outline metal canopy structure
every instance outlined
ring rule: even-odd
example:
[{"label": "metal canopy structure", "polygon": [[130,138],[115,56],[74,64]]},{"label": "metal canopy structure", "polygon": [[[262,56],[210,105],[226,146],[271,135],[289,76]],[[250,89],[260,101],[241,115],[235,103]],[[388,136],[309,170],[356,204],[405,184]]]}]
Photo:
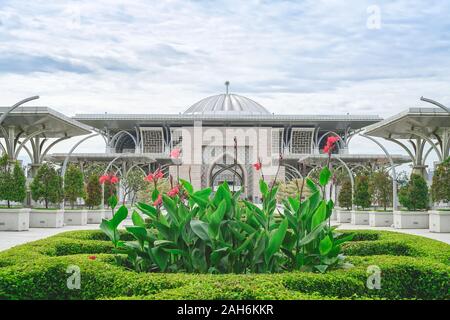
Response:
[{"label": "metal canopy structure", "polygon": [[[390,162],[388,158],[385,154],[345,154],[335,155],[333,154],[331,159],[334,160],[337,156],[342,160],[351,168],[367,165],[376,165],[380,166],[385,165],[390,165]],[[299,158],[299,163],[309,166],[320,166],[328,161],[328,154],[318,154],[314,155],[306,155]],[[408,156],[402,155],[391,155],[394,164],[399,165],[411,162],[411,160]]]},{"label": "metal canopy structure", "polygon": [[12,160],[17,159],[21,151],[25,150],[31,159],[32,167],[39,166],[48,152],[58,143],[72,137],[84,135],[90,133],[92,128],[60,113],[47,107],[20,107],[10,112],[11,107],[0,107],[0,114],[7,114],[4,119],[0,127],[0,148]]},{"label": "metal canopy structure", "polygon": [[426,176],[426,167],[425,163],[428,156],[434,150],[440,163],[450,155],[450,113],[441,108],[410,108],[410,109],[375,124],[369,126],[364,129],[364,134],[375,137],[381,137],[400,146],[407,152],[413,163],[413,169],[415,173]]},{"label": "metal canopy structure", "polygon": [[349,127],[356,129],[367,126],[382,120],[379,116],[373,115],[309,115],[257,114],[250,115],[246,114],[227,113],[225,114],[77,114],[73,119],[101,130],[108,128],[117,130],[126,130],[133,129],[137,126],[158,126],[170,124],[173,126],[193,126],[195,121],[201,121],[203,126],[213,125],[216,126],[247,126],[291,126],[314,127],[318,126],[325,130],[334,130],[339,129],[344,130]]}]

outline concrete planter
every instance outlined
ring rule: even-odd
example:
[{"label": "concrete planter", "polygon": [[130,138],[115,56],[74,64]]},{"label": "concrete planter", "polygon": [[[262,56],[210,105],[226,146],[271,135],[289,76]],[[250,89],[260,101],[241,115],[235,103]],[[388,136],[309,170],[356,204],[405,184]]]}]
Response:
[{"label": "concrete planter", "polygon": [[393,212],[384,212],[370,211],[369,214],[369,225],[373,227],[391,227],[393,224]]},{"label": "concrete planter", "polygon": [[9,208],[11,209],[0,209],[0,231],[25,231],[29,230],[29,223],[30,213],[31,209],[27,208],[19,209]]},{"label": "concrete planter", "polygon": [[32,209],[30,213],[30,228],[59,228],[63,227],[64,221],[64,210],[40,210]]},{"label": "concrete planter", "polygon": [[101,210],[87,210],[87,223],[90,224],[100,224],[105,217],[105,210]]},{"label": "concrete planter", "polygon": [[432,210],[434,211],[429,211],[429,226],[430,232],[443,233],[449,233],[450,231],[450,211],[446,211]]},{"label": "concrete planter", "polygon": [[337,210],[336,215],[337,213],[337,222],[342,223],[350,223],[351,221],[352,211],[344,210],[340,209],[342,210]]},{"label": "concrete planter", "polygon": [[64,224],[67,225],[74,225],[78,226],[87,224],[87,214],[88,214],[87,210],[65,210],[64,213]]},{"label": "concrete planter", "polygon": [[429,216],[428,212],[424,212],[418,211],[419,212],[409,211],[397,211],[393,213],[394,228],[399,229],[429,229]]},{"label": "concrete planter", "polygon": [[351,224],[356,225],[369,225],[369,211],[360,211],[356,210],[351,212]]}]

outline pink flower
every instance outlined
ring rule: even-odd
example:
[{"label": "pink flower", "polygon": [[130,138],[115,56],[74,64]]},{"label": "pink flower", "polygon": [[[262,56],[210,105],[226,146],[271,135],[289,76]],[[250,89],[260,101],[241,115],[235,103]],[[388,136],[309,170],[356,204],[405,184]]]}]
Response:
[{"label": "pink flower", "polygon": [[119,182],[119,178],[117,176],[113,175],[110,177],[110,182],[111,184],[115,184]]},{"label": "pink flower", "polygon": [[253,164],[253,166],[257,172],[258,171],[261,170],[262,166],[262,163],[258,160],[257,162]]},{"label": "pink flower", "polygon": [[174,187],[166,194],[170,197],[174,197],[179,194],[179,187],[177,186]]},{"label": "pink flower", "polygon": [[99,179],[99,183],[102,184],[106,183],[104,182],[108,182],[110,181],[110,177],[107,175],[102,175]]},{"label": "pink flower", "polygon": [[162,196],[163,195],[159,194],[157,199],[153,202],[153,206],[160,206],[162,202]]},{"label": "pink flower", "polygon": [[144,179],[145,181],[152,182],[154,179],[154,177],[152,173],[148,174]]},{"label": "pink flower", "polygon": [[90,255],[92,256],[88,256],[88,259],[92,260],[96,260],[97,257],[94,255]]},{"label": "pink flower", "polygon": [[170,157],[173,159],[178,159],[180,157],[181,151],[179,148],[174,148],[176,149],[172,149],[170,153]]},{"label": "pink flower", "polygon": [[335,146],[336,143],[340,138],[336,136],[331,136],[327,138],[327,140],[326,144],[323,149],[324,153],[328,153],[330,156]]},{"label": "pink flower", "polygon": [[158,169],[154,174],[154,178],[158,180],[163,178],[164,176],[164,175],[162,171]]}]

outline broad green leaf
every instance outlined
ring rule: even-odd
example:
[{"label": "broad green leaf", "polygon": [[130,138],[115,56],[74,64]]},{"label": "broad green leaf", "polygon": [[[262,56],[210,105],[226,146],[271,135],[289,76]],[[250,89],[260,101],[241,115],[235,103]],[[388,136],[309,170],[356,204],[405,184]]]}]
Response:
[{"label": "broad green leaf", "polygon": [[319,250],[321,254],[322,255],[326,255],[331,251],[333,244],[331,239],[328,235],[320,241],[319,246]]},{"label": "broad green leaf", "polygon": [[209,226],[209,230],[210,230],[213,237],[217,237],[218,235],[220,223],[221,223],[224,217],[226,210],[226,201],[222,200],[218,207],[212,214],[210,218]]},{"label": "broad green leaf", "polygon": [[192,185],[187,181],[183,179],[180,179],[180,183],[181,183],[183,187],[188,193],[189,194],[193,193],[194,190]]},{"label": "broad green leaf", "polygon": [[314,193],[318,191],[319,191],[316,185],[311,179],[307,178],[306,180],[306,184],[310,190],[312,192],[310,193]]},{"label": "broad green leaf", "polygon": [[135,226],[145,227],[145,222],[144,220],[137,211],[134,210],[132,214],[132,221]]},{"label": "broad green leaf", "polygon": [[326,220],[326,214],[327,208],[326,204],[324,200],[322,200],[319,206],[312,216],[311,225],[311,230],[312,230]]},{"label": "broad green leaf", "polygon": [[324,273],[325,273],[328,268],[328,265],[316,265],[313,267],[319,271],[319,272]]},{"label": "broad green leaf", "polygon": [[118,203],[118,199],[116,195],[113,195],[108,198],[108,203],[112,210],[114,210]]},{"label": "broad green leaf", "polygon": [[299,246],[303,246],[315,240],[316,240],[319,235],[323,230],[327,223],[327,221],[324,221],[324,222],[316,227],[304,237],[299,241]]},{"label": "broad green leaf", "polygon": [[155,188],[152,193],[152,201],[156,201],[157,200],[160,193],[159,192],[157,188]]},{"label": "broad green leaf", "polygon": [[126,229],[129,233],[133,235],[139,242],[142,245],[146,239],[147,237],[147,231],[144,227],[138,226],[127,226]]},{"label": "broad green leaf", "polygon": [[151,248],[151,253],[154,260],[156,264],[157,264],[161,271],[165,271],[167,267],[169,261],[170,255],[169,253],[165,251],[158,247],[153,247],[155,248]]},{"label": "broad green leaf", "polygon": [[255,234],[251,234],[243,243],[243,244],[236,249],[233,253],[233,254],[238,255],[242,252],[249,248],[252,243],[253,237],[254,239]]},{"label": "broad green leaf", "polygon": [[319,178],[319,182],[321,186],[323,186],[327,185],[331,176],[331,172],[328,167],[325,166],[320,172]]},{"label": "broad green leaf", "polygon": [[212,189],[210,188],[207,188],[203,189],[194,193],[194,195],[207,201],[208,200],[210,195],[212,191]]},{"label": "broad green leaf", "polygon": [[204,241],[210,241],[210,238],[208,234],[208,223],[198,220],[191,220],[190,225],[192,230],[198,237]]},{"label": "broad green leaf", "polygon": [[278,229],[275,231],[273,233],[270,237],[268,246],[265,251],[265,258],[266,264],[268,264],[273,255],[279,250],[284,239],[287,230],[288,224],[288,220],[284,219],[280,224]]},{"label": "broad green leaf", "polygon": [[158,214],[158,210],[154,207],[144,203],[138,202],[136,206],[142,213],[154,219],[156,219],[156,218]]},{"label": "broad green leaf", "polygon": [[107,235],[109,239],[113,242],[114,246],[117,246],[117,243],[119,239],[119,234],[115,227],[112,224],[110,220],[103,219],[100,225],[100,229]]},{"label": "broad green leaf", "polygon": [[267,183],[266,183],[262,178],[259,182],[260,191],[263,197],[266,197],[269,190]]},{"label": "broad green leaf", "polygon": [[176,203],[169,197],[165,195],[163,195],[162,198],[163,204],[168,214],[168,215],[172,221],[173,222],[178,226],[179,224],[178,213]]},{"label": "broad green leaf", "polygon": [[111,226],[116,229],[122,221],[126,219],[128,215],[128,208],[127,210],[126,206],[122,205],[115,213],[110,221],[111,221]]}]

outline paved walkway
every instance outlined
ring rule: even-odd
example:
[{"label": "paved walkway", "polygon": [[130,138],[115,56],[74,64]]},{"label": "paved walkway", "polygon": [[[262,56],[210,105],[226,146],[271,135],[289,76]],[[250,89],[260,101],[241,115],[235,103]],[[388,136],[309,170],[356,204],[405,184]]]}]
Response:
[{"label": "paved walkway", "polygon": [[[10,232],[0,231],[0,251],[5,250],[18,245],[29,242],[52,236],[62,232],[76,230],[88,230],[99,229],[98,225],[91,224],[84,226],[66,226],[62,228],[32,228],[28,231],[16,232]],[[348,223],[342,223],[338,229],[355,230],[361,230],[365,229],[376,230],[383,230],[392,231],[409,234],[417,235],[441,241],[450,244],[450,233],[433,233],[428,231],[428,229],[395,229],[388,227],[372,227],[360,225],[356,226]],[[131,219],[126,219],[123,224],[128,225],[132,224]]]}]

